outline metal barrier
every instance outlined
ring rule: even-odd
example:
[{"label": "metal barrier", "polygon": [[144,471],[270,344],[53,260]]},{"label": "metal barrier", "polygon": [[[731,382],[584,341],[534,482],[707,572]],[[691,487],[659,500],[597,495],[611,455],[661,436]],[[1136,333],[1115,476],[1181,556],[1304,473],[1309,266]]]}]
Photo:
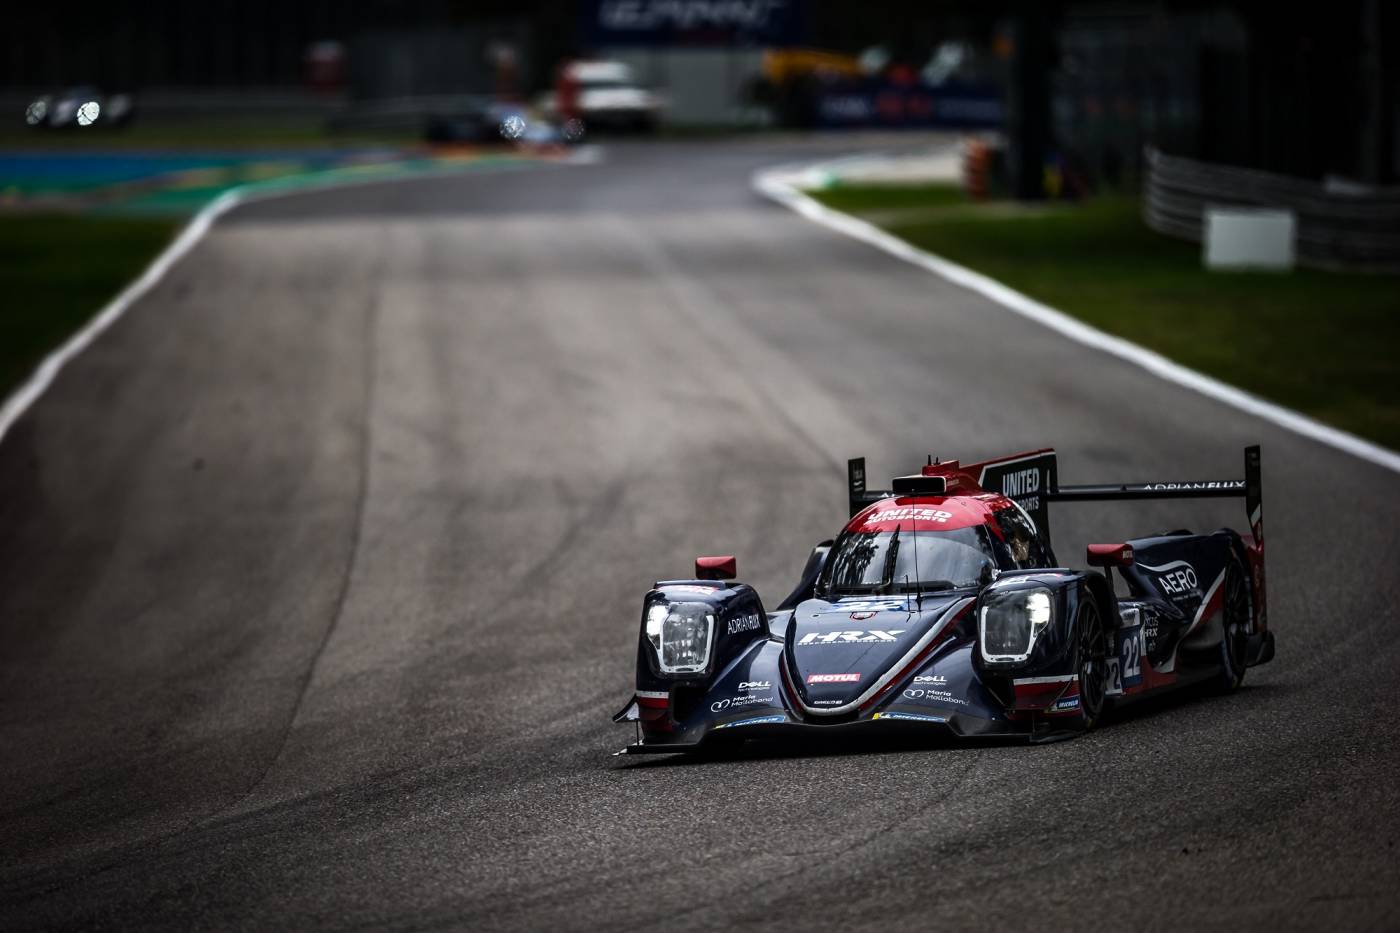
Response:
[{"label": "metal barrier", "polygon": [[1174,156],[1149,148],[1146,152],[1147,172],[1143,205],[1145,223],[1155,231],[1199,242],[1203,237],[1204,215],[1208,206],[1248,206],[1292,210],[1297,219],[1296,252],[1299,265],[1344,271],[1400,272],[1400,188],[1371,189],[1357,195],[1328,190],[1323,184],[1255,170],[1212,164]]}]

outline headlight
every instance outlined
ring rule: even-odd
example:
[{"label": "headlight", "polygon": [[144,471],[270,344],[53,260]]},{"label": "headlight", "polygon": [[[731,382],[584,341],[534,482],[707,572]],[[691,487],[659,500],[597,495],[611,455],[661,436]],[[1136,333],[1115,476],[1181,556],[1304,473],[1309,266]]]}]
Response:
[{"label": "headlight", "polygon": [[657,602],[648,606],[646,617],[646,635],[656,652],[660,669],[665,673],[694,673],[703,671],[708,665],[715,620],[713,607],[706,603],[690,602],[669,603]]},{"label": "headlight", "polygon": [[984,660],[991,663],[1013,663],[1025,661],[1029,656],[1037,638],[1050,623],[1053,613],[1050,591],[1042,588],[1026,588],[986,594],[978,621],[981,652]]}]

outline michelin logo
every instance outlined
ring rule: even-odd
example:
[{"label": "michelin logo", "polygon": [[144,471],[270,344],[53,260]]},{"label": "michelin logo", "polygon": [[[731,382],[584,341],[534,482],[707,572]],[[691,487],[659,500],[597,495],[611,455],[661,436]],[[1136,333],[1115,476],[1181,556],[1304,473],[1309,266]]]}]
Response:
[{"label": "michelin logo", "polygon": [[785,715],[772,715],[746,719],[722,724],[715,727],[717,729],[721,729],[762,724],[774,724],[786,722],[787,720]]},{"label": "michelin logo", "polygon": [[878,720],[890,720],[915,721],[937,723],[946,723],[947,721],[945,717],[922,714],[899,712],[876,713],[873,719]]}]

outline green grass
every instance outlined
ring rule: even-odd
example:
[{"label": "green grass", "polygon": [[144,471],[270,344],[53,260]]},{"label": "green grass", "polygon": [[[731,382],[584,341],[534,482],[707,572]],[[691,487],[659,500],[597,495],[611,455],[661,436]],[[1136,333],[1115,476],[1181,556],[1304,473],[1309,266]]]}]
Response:
[{"label": "green grass", "polygon": [[939,208],[969,203],[967,197],[959,187],[946,184],[872,184],[850,185],[838,183],[815,194],[823,203],[838,210],[860,213],[928,208]]},{"label": "green grass", "polygon": [[171,219],[17,214],[0,216],[0,317],[0,397],[7,395],[32,372],[42,358],[76,330],[144,269],[170,240],[180,223]]},{"label": "green grass", "polygon": [[338,147],[361,145],[408,145],[423,141],[418,127],[400,129],[331,131],[324,119],[312,117],[257,117],[238,116],[219,119],[143,119],[139,117],[129,126],[121,129],[72,127],[61,130],[35,130],[16,120],[0,125],[0,149],[71,151],[173,148],[192,150],[218,150]]},{"label": "green grass", "polygon": [[[865,216],[919,247],[975,269],[1101,329],[1157,351],[1185,365],[1397,450],[1400,444],[1400,277],[1332,273],[1300,269],[1289,273],[1207,272],[1201,267],[1201,246],[1155,234],[1144,226],[1136,198],[1108,196],[1082,204],[1020,210],[1010,205],[966,205],[930,210],[936,196],[925,187],[913,189],[901,205],[890,186],[863,188],[845,186],[811,193],[830,206]],[[955,205],[961,196],[945,185],[946,204]]]}]

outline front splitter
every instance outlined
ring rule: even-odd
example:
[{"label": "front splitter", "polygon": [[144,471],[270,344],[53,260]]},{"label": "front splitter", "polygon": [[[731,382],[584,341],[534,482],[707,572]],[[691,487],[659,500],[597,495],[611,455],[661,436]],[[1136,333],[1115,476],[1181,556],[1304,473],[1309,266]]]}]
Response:
[{"label": "front splitter", "polygon": [[750,741],[811,741],[821,738],[837,742],[852,738],[867,739],[882,736],[908,738],[920,735],[940,735],[963,739],[1031,739],[1032,732],[1027,723],[1008,720],[991,720],[954,713],[932,713],[919,710],[897,708],[880,711],[867,719],[836,724],[814,723],[788,719],[775,722],[772,716],[758,717],[751,723],[744,720],[722,724],[711,730],[698,742],[636,742],[623,749],[624,754],[663,754],[686,753]]}]

